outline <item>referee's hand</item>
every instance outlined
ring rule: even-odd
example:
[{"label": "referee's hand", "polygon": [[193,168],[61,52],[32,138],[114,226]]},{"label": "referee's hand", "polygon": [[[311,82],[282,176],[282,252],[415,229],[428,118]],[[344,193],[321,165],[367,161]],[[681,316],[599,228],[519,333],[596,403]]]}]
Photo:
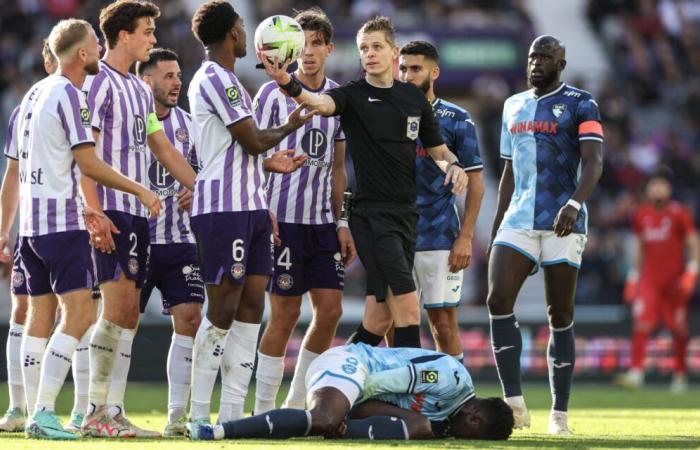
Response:
[{"label": "referee's hand", "polygon": [[452,192],[456,195],[460,195],[465,191],[468,184],[468,177],[462,168],[456,165],[451,165],[447,171],[444,183],[445,186],[452,182],[453,186]]}]

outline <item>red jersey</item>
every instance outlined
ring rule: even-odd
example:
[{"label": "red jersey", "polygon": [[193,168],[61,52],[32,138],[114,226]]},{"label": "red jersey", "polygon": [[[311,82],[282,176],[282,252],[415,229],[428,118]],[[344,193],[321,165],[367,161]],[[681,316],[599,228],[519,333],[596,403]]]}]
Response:
[{"label": "red jersey", "polygon": [[688,209],[680,203],[672,201],[660,209],[655,208],[652,204],[646,203],[640,206],[633,219],[633,230],[641,242],[642,256],[639,277],[640,283],[648,284],[660,288],[667,286],[678,281],[685,268],[685,261],[684,252],[686,237],[695,230],[692,217]]}]

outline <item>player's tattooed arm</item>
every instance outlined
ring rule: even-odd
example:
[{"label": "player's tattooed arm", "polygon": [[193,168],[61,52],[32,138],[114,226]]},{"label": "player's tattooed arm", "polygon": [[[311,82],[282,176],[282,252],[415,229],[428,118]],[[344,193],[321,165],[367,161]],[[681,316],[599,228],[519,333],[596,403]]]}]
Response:
[{"label": "player's tattooed arm", "polygon": [[[578,185],[570,200],[574,201],[567,204],[560,209],[554,221],[553,228],[556,235],[560,237],[566,236],[570,234],[576,222],[581,205],[586,201],[597,185],[603,170],[603,158],[602,143],[594,140],[585,140],[580,143],[582,166],[582,171]],[[576,203],[578,207],[571,204]]]},{"label": "player's tattooed arm", "polygon": [[444,143],[438,146],[426,149],[434,161],[444,161],[448,164],[445,178],[444,185],[453,184],[452,192],[457,195],[462,194],[466,189],[468,182],[468,178],[463,169],[458,159],[448,148]]},{"label": "player's tattooed arm", "polygon": [[497,205],[497,209],[491,232],[491,240],[488,251],[490,252],[491,246],[510,203],[514,189],[514,176],[512,166],[512,161],[509,159],[504,159],[505,164],[499,184]]},{"label": "player's tattooed arm", "polygon": [[12,259],[12,250],[9,241],[9,233],[15,218],[19,202],[19,161],[11,158],[7,158],[7,165],[5,174],[0,191],[0,262],[9,263]]},{"label": "player's tattooed arm", "polygon": [[249,117],[227,126],[231,135],[242,147],[245,152],[251,155],[256,155],[264,153],[275,146],[288,135],[309,121],[317,111],[313,110],[303,113],[307,106],[302,103],[288,116],[284,124],[278,127],[263,129],[259,129],[253,119]]}]

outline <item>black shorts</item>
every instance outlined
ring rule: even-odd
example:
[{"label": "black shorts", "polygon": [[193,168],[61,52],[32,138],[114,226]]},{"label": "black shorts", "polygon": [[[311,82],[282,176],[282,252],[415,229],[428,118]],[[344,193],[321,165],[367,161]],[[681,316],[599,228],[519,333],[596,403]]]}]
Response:
[{"label": "black shorts", "polygon": [[353,207],[350,222],[350,227],[356,246],[358,255],[367,272],[367,285],[366,294],[375,296],[378,302],[385,301],[388,286],[394,295],[401,295],[417,290],[412,275],[416,241],[416,229],[418,214],[415,205],[383,202],[372,202],[362,201]]}]

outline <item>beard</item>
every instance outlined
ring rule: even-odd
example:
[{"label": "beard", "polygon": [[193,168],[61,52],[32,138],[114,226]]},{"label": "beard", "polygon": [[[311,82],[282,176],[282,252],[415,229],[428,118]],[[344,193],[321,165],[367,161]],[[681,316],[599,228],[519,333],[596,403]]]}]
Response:
[{"label": "beard", "polygon": [[423,94],[427,94],[430,89],[431,86],[430,79],[425,79],[421,84],[417,86],[423,93]]},{"label": "beard", "polygon": [[90,75],[94,75],[98,73],[99,73],[99,59],[94,61],[86,64],[84,68],[85,71]]},{"label": "beard", "polygon": [[535,81],[529,76],[528,78],[531,85],[536,88],[543,88],[549,86],[555,82],[558,76],[557,72],[552,72],[550,73],[544,73],[541,78]]}]

